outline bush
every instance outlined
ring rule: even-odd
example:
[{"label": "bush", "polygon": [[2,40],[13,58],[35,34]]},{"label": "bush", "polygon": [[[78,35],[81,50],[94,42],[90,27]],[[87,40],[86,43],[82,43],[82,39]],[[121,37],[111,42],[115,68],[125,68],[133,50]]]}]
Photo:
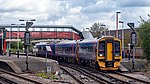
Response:
[{"label": "bush", "polygon": [[150,21],[145,21],[140,25],[139,30],[139,37],[141,40],[141,46],[143,50],[144,58],[146,58],[150,63]]}]

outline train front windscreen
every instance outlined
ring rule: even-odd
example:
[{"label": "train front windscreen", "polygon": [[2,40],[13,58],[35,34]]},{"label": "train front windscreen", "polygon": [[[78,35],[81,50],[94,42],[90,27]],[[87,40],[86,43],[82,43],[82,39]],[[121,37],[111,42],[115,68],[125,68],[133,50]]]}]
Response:
[{"label": "train front windscreen", "polygon": [[101,56],[105,56],[105,42],[103,41],[99,43],[99,48],[98,55]]}]

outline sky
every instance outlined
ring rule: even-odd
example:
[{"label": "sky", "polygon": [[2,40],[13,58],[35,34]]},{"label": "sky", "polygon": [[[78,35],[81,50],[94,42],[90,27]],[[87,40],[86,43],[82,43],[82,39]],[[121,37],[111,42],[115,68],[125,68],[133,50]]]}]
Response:
[{"label": "sky", "polygon": [[[116,28],[116,12],[122,12],[117,16],[119,16],[119,20],[124,22],[124,28],[125,28],[129,27],[126,24],[130,22],[135,23],[135,27],[138,27],[141,21],[140,16],[145,20],[149,18],[147,14],[150,14],[150,0],[0,0],[0,23],[1,25],[6,24],[8,25],[13,24],[20,24],[24,22],[19,22],[20,19],[28,20],[35,19],[34,25],[71,25],[75,27],[76,29],[81,30],[85,28],[89,28],[93,25],[92,24],[100,22],[100,23],[104,24],[111,30],[115,30]],[[119,29],[121,29],[121,24],[119,24]]]}]

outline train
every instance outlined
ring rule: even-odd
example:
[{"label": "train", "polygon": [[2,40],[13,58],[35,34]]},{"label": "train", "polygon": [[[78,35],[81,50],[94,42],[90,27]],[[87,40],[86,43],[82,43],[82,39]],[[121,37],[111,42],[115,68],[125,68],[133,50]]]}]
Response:
[{"label": "train", "polygon": [[[48,51],[50,51],[48,55],[48,57],[59,61],[62,62],[78,64],[80,65],[87,66],[97,69],[102,70],[118,70],[120,65],[120,63],[122,60],[122,56],[121,41],[118,39],[112,36],[104,36],[100,38],[86,39],[84,39],[68,41],[63,41],[59,43],[57,43],[41,44],[35,45],[37,49],[36,55],[43,56],[46,54],[42,51],[47,51],[46,49],[49,45],[49,49]],[[39,48],[42,47],[44,48]],[[43,53],[44,55],[42,55]],[[40,53],[42,54],[39,54]]]}]

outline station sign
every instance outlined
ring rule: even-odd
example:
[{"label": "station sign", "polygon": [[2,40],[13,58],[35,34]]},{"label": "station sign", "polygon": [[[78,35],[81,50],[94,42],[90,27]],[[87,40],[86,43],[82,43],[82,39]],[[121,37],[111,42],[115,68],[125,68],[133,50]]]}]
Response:
[{"label": "station sign", "polygon": [[52,70],[51,67],[47,67],[47,72],[50,73],[51,73]]}]

